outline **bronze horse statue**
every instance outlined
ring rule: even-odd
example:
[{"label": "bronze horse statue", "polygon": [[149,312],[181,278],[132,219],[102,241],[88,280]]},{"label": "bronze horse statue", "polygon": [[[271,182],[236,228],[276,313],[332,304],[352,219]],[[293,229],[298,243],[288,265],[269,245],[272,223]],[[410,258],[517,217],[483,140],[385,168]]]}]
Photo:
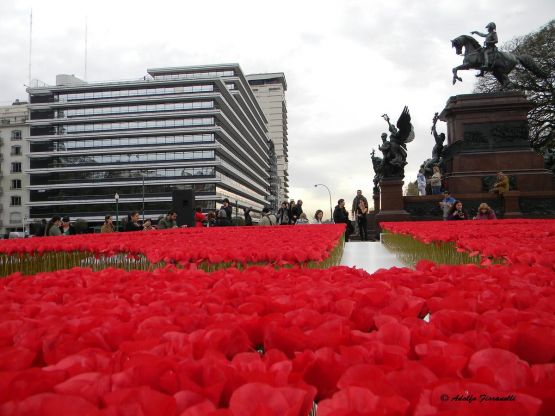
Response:
[{"label": "bronze horse statue", "polygon": [[[491,60],[491,72],[504,89],[509,85],[509,80],[508,75],[518,63],[538,77],[545,78],[546,74],[534,61],[530,55],[517,55],[512,53],[496,50],[494,55]],[[462,50],[464,47],[464,57],[463,64],[453,68],[453,85],[457,80],[462,82],[462,80],[457,74],[458,70],[476,69],[480,70],[483,65],[483,49],[476,39],[471,36],[465,35],[461,35],[451,41],[452,45],[456,50],[457,55],[462,55]]]}]

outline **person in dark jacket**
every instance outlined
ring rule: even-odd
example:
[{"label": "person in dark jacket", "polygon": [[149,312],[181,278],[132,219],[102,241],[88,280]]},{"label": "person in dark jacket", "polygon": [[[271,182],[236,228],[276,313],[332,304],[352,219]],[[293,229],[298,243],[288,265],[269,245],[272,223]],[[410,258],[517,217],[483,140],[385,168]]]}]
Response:
[{"label": "person in dark jacket", "polygon": [[347,225],[345,233],[345,242],[349,242],[349,236],[352,231],[352,227],[347,210],[345,208],[345,203],[344,199],[339,199],[338,204],[335,208],[333,214],[333,219],[336,224],[343,223]]},{"label": "person in dark jacket", "polygon": [[291,211],[292,213],[292,219],[291,223],[294,224],[295,224],[300,217],[300,216],[303,212],[302,206],[303,202],[302,200],[298,200],[296,204]]},{"label": "person in dark jacket", "polygon": [[139,231],[143,230],[143,227],[139,222],[140,215],[138,211],[134,211],[129,214],[128,215],[127,221],[124,228],[124,231]]},{"label": "person in dark jacket", "polygon": [[289,211],[289,207],[287,201],[283,201],[277,213],[278,224],[281,225],[288,225],[290,222]]},{"label": "person in dark jacket", "polygon": [[233,209],[230,203],[228,198],[223,199],[222,209],[226,212],[226,216],[223,220],[223,224],[221,225],[231,226],[232,224]]},{"label": "person in dark jacket", "polygon": [[244,212],[245,226],[252,226],[253,224],[253,222],[250,214],[251,210],[251,208],[244,208]]},{"label": "person in dark jacket", "polygon": [[470,218],[466,210],[463,209],[463,205],[462,202],[457,200],[453,206],[450,210],[448,215],[447,220],[466,220],[470,219]]},{"label": "person in dark jacket", "polygon": [[72,224],[71,226],[70,219],[68,216],[66,216],[62,218],[62,225],[60,226],[60,230],[62,235],[75,235],[76,233],[75,229]]}]

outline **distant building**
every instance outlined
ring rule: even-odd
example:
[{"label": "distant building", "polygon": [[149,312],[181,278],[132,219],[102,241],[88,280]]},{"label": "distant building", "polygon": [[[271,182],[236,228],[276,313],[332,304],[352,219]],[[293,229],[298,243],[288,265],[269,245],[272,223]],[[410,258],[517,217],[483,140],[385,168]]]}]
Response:
[{"label": "distant building", "polygon": [[48,218],[54,215],[65,215],[98,223],[102,221],[105,214],[114,214],[116,208],[114,196],[118,194],[120,216],[134,210],[142,211],[144,185],[144,209],[147,217],[156,217],[171,208],[171,194],[174,189],[194,189],[196,196],[196,205],[206,210],[215,209],[225,197],[239,207],[250,207],[259,213],[270,201],[270,144],[264,115],[238,64],[148,69],[148,76],[130,81],[88,83],[68,75],[58,76],[55,86],[46,85],[29,88],[30,164],[30,218]]},{"label": "distant building", "polygon": [[279,187],[278,199],[280,202],[289,198],[288,148],[288,132],[287,109],[285,94],[287,90],[287,85],[284,73],[269,73],[267,74],[253,74],[246,77],[268,121],[269,138],[273,141],[277,163],[277,172],[278,180],[275,186]]},{"label": "distant building", "polygon": [[28,202],[28,194],[29,178],[26,172],[28,168],[28,144],[29,128],[26,124],[28,116],[27,104],[16,100],[12,105],[0,106],[0,227],[0,235],[7,235],[13,231],[23,231],[24,225],[29,217]]}]

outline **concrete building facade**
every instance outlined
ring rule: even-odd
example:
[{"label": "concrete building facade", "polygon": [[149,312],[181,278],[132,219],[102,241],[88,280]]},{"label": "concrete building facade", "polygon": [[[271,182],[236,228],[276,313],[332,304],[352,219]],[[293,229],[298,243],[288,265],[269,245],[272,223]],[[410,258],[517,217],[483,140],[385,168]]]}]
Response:
[{"label": "concrete building facade", "polygon": [[270,138],[274,144],[274,148],[277,161],[277,175],[279,180],[277,186],[279,187],[278,200],[281,202],[289,198],[288,148],[288,131],[287,106],[285,94],[287,90],[287,85],[284,73],[268,73],[266,74],[253,74],[246,77],[268,121],[268,133]]},{"label": "concrete building facade", "polygon": [[217,208],[225,197],[235,206],[252,208],[255,217],[270,200],[270,170],[269,157],[270,141],[266,125],[267,121],[238,63],[219,65],[149,69],[146,76],[130,81],[87,83],[71,76],[58,76],[56,85],[29,88],[30,161],[28,171],[30,175],[30,217],[34,219],[65,215],[98,224],[106,214],[114,214],[116,207],[115,194],[119,194],[118,211],[125,214],[133,210],[144,211],[149,218],[155,218],[171,208],[171,192],[176,189],[194,189],[197,205],[205,211]]},{"label": "concrete building facade", "polygon": [[28,168],[28,146],[29,128],[26,123],[28,119],[28,105],[17,100],[11,105],[0,107],[0,225],[0,235],[6,237],[13,231],[23,232],[29,219],[28,198],[29,177],[26,172]]}]

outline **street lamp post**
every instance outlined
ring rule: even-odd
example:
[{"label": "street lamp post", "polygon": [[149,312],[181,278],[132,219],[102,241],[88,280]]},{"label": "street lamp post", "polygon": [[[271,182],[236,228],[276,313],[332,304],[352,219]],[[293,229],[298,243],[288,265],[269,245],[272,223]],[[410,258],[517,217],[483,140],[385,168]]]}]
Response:
[{"label": "street lamp post", "polygon": [[119,194],[117,193],[115,194],[116,208],[116,231],[119,231]]},{"label": "street lamp post", "polygon": [[145,217],[145,172],[143,171],[141,171],[142,181],[142,219],[144,225]]},{"label": "street lamp post", "polygon": [[328,192],[329,196],[330,216],[330,221],[333,222],[332,202],[331,193],[329,188],[324,184],[315,184],[314,187],[322,186],[326,188]]}]

